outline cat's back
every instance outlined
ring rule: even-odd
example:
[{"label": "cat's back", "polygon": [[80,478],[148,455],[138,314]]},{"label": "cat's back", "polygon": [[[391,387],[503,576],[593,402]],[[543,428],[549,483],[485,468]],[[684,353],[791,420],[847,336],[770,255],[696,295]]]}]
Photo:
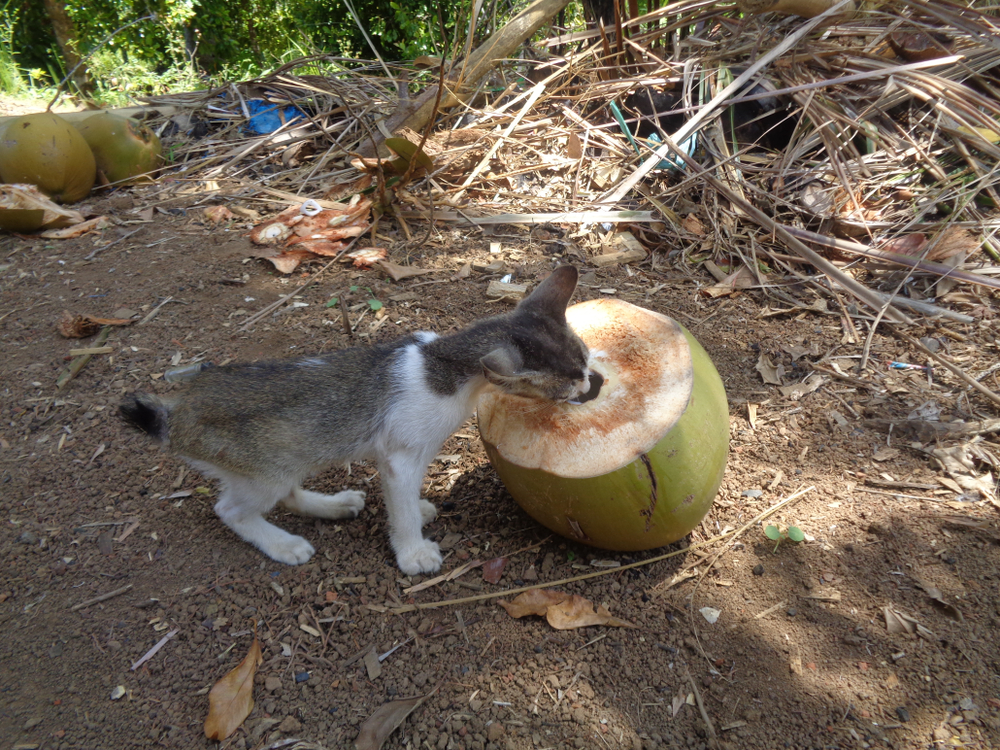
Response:
[{"label": "cat's back", "polygon": [[355,423],[372,420],[383,411],[392,391],[393,364],[406,347],[417,342],[416,336],[405,336],[395,340],[370,346],[357,346],[320,355],[213,367],[201,372],[178,397],[171,413],[171,432],[196,432],[206,429],[221,430],[226,432],[273,429],[280,424],[296,424],[300,430],[353,427]]}]

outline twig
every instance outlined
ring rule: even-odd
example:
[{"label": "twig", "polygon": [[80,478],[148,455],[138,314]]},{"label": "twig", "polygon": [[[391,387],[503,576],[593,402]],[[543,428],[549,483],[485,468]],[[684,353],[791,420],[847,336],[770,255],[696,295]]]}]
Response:
[{"label": "twig", "polygon": [[119,238],[105,245],[96,248],[89,254],[83,260],[91,260],[100,252],[120,243],[141,231],[143,227],[139,227],[141,228],[134,230]]},{"label": "twig", "polygon": [[[93,354],[88,353],[76,357],[66,369],[61,373],[56,382],[56,387],[57,391],[63,390],[71,380],[73,380],[92,358]],[[110,334],[111,330],[111,326],[103,326],[97,338],[94,342],[92,348],[98,348],[104,345]]]},{"label": "twig", "polygon": [[940,364],[950,371],[970,386],[984,395],[996,404],[1000,405],[1000,395],[986,387],[959,368],[938,354],[932,351],[915,338],[893,326],[888,326],[892,333]]},{"label": "twig", "polygon": [[173,296],[169,296],[164,299],[155,307],[141,320],[137,324],[138,326],[142,326],[146,324],[154,318],[164,306],[173,300]]},{"label": "twig", "polygon": [[357,243],[363,235],[358,235],[346,247],[302,284],[290,293],[279,298],[248,318],[238,330],[243,333],[251,326],[272,311],[277,309],[290,300],[297,294],[317,281],[322,274],[327,270]]},{"label": "twig", "polygon": [[76,611],[107,600],[122,594],[133,588],[133,584],[128,584],[122,587],[77,604],[71,607],[70,611]]},{"label": "twig", "polygon": [[[843,0],[830,8],[804,23],[767,53],[763,55],[720,92],[700,111],[673,134],[627,178],[614,189],[600,199],[600,203],[613,205],[617,203],[673,150],[677,151],[679,156],[685,156],[676,145],[682,143],[693,133],[735,93],[741,91],[744,86],[765,67],[791,49],[827,18],[838,13],[847,1]],[[686,163],[690,163],[690,157],[686,157]]]},{"label": "twig", "polygon": [[742,533],[747,528],[765,519],[805,493],[815,489],[813,485],[798,491],[776,505],[764,511],[740,529],[724,533],[703,541],[691,544],[686,547],[645,560],[558,580],[469,597],[437,601],[424,604],[408,604],[401,607],[387,609],[394,614],[400,614],[415,611],[469,603],[519,594],[527,591],[552,587],[622,572],[626,570],[652,564],[681,555]]},{"label": "twig", "polygon": [[713,748],[718,748],[718,741],[714,725],[709,716],[705,708],[700,692],[694,679],[686,665],[685,666],[685,672],[693,691],[698,708],[705,723],[709,737],[709,746]]},{"label": "twig", "polygon": [[771,515],[805,494],[815,489],[814,484],[807,487],[801,488],[745,524],[737,530],[732,532],[727,542],[710,561],[706,564],[704,572],[700,575],[690,596],[692,606],[688,612],[692,631],[701,653],[707,659],[701,644],[699,633],[694,617],[695,610],[693,604],[701,584],[708,572],[713,569],[714,564],[739,536],[752,526],[757,524],[766,517]]},{"label": "twig", "polygon": [[544,85],[540,83],[536,85],[531,92],[527,102],[513,119],[506,130],[493,144],[462,184],[462,190],[455,195],[456,200],[461,197],[464,191],[477,177],[484,167],[488,165],[496,152],[505,141],[524,116],[532,107],[544,90]]},{"label": "twig", "polygon": [[135,671],[139,667],[150,659],[172,638],[179,632],[179,628],[176,628],[162,637],[154,646],[135,662],[131,665],[131,671]]}]

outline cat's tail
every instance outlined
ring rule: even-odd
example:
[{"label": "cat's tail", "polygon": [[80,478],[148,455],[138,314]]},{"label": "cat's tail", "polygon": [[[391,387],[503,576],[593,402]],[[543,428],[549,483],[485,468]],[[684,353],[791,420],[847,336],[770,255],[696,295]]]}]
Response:
[{"label": "cat's tail", "polygon": [[119,406],[120,415],[130,425],[144,432],[161,443],[167,443],[169,430],[168,419],[170,409],[168,403],[153,394],[130,394]]}]

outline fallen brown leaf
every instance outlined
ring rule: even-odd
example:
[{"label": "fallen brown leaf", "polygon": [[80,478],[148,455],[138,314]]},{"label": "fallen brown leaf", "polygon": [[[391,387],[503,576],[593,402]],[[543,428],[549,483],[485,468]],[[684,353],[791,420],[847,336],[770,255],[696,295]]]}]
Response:
[{"label": "fallen brown leaf", "polygon": [[491,584],[497,584],[500,580],[507,561],[506,557],[498,557],[486,562],[483,566],[483,580]]},{"label": "fallen brown leaf", "polygon": [[435,272],[433,269],[423,269],[411,266],[402,266],[387,260],[379,260],[378,265],[395,281],[399,281],[407,278]]},{"label": "fallen brown leaf", "polygon": [[228,737],[240,726],[250,713],[254,707],[253,692],[254,675],[262,661],[261,649],[256,633],[256,622],[254,628],[254,638],[247,655],[237,666],[215,684],[209,694],[209,712],[204,725],[205,734],[209,739],[222,740]]},{"label": "fallen brown leaf", "polygon": [[884,614],[887,630],[891,634],[915,634],[927,641],[933,641],[937,639],[934,633],[913,618],[886,605],[884,608]]},{"label": "fallen brown leaf", "polygon": [[101,318],[85,314],[81,315],[74,315],[65,310],[57,325],[57,329],[64,338],[83,338],[93,335],[98,332],[101,327],[107,325],[122,326],[131,324],[134,320],[126,318]]},{"label": "fallen brown leaf", "polygon": [[383,705],[374,712],[364,723],[355,742],[355,750],[379,750],[387,739],[417,707],[436,692],[437,688],[424,696],[403,700],[393,701]]},{"label": "fallen brown leaf", "polygon": [[387,249],[378,247],[367,247],[349,253],[344,257],[351,260],[354,267],[361,268],[370,268],[378,261],[386,259],[388,253]]},{"label": "fallen brown leaf", "polygon": [[205,215],[208,220],[216,224],[236,219],[236,215],[225,206],[217,205],[215,206],[207,207],[203,210]]},{"label": "fallen brown leaf", "polygon": [[558,630],[565,630],[596,625],[605,625],[615,627],[634,627],[631,623],[612,616],[608,610],[602,605],[595,610],[592,602],[583,597],[545,589],[533,589],[520,595],[510,602],[502,601],[498,602],[512,617],[518,618],[530,615],[544,616],[552,627]]},{"label": "fallen brown leaf", "polygon": [[761,352],[755,368],[760,374],[765,383],[774,384],[779,386],[783,385],[782,376],[784,373],[784,369],[782,365],[775,366],[770,359],[765,353]]},{"label": "fallen brown leaf", "polygon": [[941,591],[936,587],[926,583],[916,578],[915,580],[918,586],[923,589],[931,600],[933,605],[939,609],[947,616],[951,619],[958,622],[962,622],[964,618],[960,610],[954,605],[946,601]]}]

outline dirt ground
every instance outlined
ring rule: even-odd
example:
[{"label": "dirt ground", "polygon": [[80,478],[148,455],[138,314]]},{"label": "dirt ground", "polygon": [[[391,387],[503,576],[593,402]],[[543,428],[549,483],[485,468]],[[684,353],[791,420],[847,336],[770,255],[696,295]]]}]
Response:
[{"label": "dirt ground", "polygon": [[[212,226],[196,206],[217,203],[198,193],[164,202],[152,189],[90,201],[120,224],[103,234],[65,241],[0,236],[0,499],[4,572],[0,584],[0,748],[215,748],[202,732],[210,687],[248,653],[255,619],[263,652],[253,713],[224,747],[351,747],[362,723],[383,703],[437,691],[408,717],[384,747],[428,750],[504,748],[708,748],[713,732],[724,748],[1000,748],[1000,548],[996,509],[929,459],[934,443],[886,427],[939,408],[941,421],[993,419],[997,407],[946,370],[890,370],[889,361],[927,364],[925,357],[881,330],[873,337],[869,370],[856,374],[866,328],[851,342],[840,312],[791,308],[755,291],[712,299],[698,291],[714,280],[659,252],[644,264],[595,269],[539,234],[509,226],[492,235],[437,227],[425,243],[407,245],[386,229],[392,260],[440,270],[395,284],[378,271],[337,265],[280,312],[243,332],[240,321],[297,286],[314,267],[285,278],[251,255],[245,225]],[[319,352],[421,329],[449,331],[508,306],[485,298],[489,272],[452,279],[464,264],[500,261],[530,285],[558,261],[576,262],[585,271],[577,300],[611,294],[673,316],[692,330],[712,357],[726,385],[731,413],[731,457],[717,502],[703,524],[679,548],[743,525],[797,490],[806,490],[768,521],[803,528],[808,541],[774,548],[757,523],[737,537],[622,571],[600,565],[645,561],[669,549],[618,555],[552,537],[512,502],[488,463],[472,422],[449,440],[431,469],[424,491],[442,513],[425,531],[447,548],[446,572],[467,561],[509,557],[499,584],[486,583],[479,571],[410,595],[388,547],[378,476],[371,465],[324,473],[309,486],[324,491],[367,489],[369,505],[356,521],[332,523],[278,513],[280,526],[310,539],[318,555],[300,568],[274,563],[234,536],[212,513],[215,486],[120,423],[116,408],[123,394],[137,390],[169,391],[163,372],[202,358],[216,363]],[[405,605],[484,595],[598,571],[608,574],[564,585],[638,627],[555,631],[541,618],[512,619],[492,598],[400,614]],[[966,293],[971,322],[909,328],[973,374],[997,359],[995,299]],[[94,341],[62,339],[55,327],[63,312],[146,320],[113,330],[106,345],[61,393],[54,386],[72,350]],[[793,385],[815,371],[823,383],[809,393],[783,393],[755,368],[763,351]],[[922,635],[887,632],[887,606],[920,623]],[[348,298],[355,335],[349,340],[333,297]],[[385,304],[381,318],[366,305],[365,289]],[[976,446],[984,457],[999,448],[989,433]],[[135,669],[132,664],[172,633],[160,650]],[[78,605],[127,586],[127,590],[101,602]],[[712,625],[700,610],[720,611]]]}]

